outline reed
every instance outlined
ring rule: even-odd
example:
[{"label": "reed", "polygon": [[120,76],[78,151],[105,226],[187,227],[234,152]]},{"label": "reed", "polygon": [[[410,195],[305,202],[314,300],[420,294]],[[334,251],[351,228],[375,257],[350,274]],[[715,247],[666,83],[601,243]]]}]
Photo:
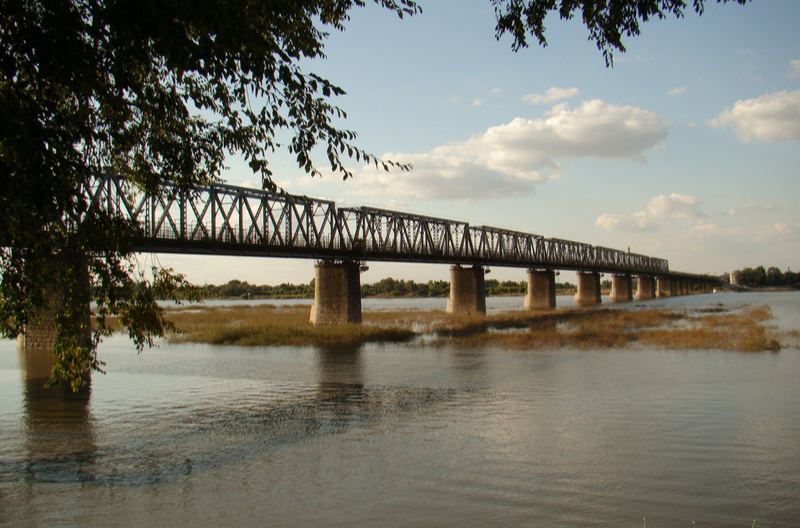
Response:
[{"label": "reed", "polygon": [[170,341],[178,343],[205,343],[219,345],[254,346],[309,346],[319,344],[335,346],[360,344],[370,342],[400,342],[412,340],[416,336],[409,327],[398,325],[346,325],[314,326],[309,323],[308,307],[277,307],[270,305],[256,305],[219,308],[202,307],[198,309],[168,310],[167,317],[179,331],[170,336]]},{"label": "reed", "polygon": [[463,347],[498,346],[513,349],[550,349],[564,347],[591,349],[634,347],[652,347],[670,349],[719,349],[749,352],[780,349],[783,342],[796,347],[800,341],[800,330],[779,334],[764,323],[772,317],[769,308],[764,306],[730,310],[719,307],[689,310],[685,309],[612,310],[599,308],[533,312],[520,311],[481,316],[456,315],[443,312],[414,310],[364,312],[362,325],[313,326],[308,322],[308,306],[276,307],[272,305],[211,308],[206,307],[169,309],[166,316],[180,330],[169,338],[174,342],[200,342],[221,345],[260,346],[279,346],[342,345],[372,342],[420,342],[426,345]]},{"label": "reed", "polygon": [[[451,345],[463,347],[492,345],[517,349],[548,349],[564,347],[583,349],[599,349],[643,346],[670,349],[718,349],[748,352],[768,350],[779,350],[782,346],[777,336],[760,324],[772,317],[768,307],[747,308],[731,312],[723,309],[681,310],[677,309],[629,310],[579,309],[535,315],[512,316],[500,319],[501,324],[489,317],[483,322],[460,321],[437,332],[437,338],[433,343],[438,346]],[[528,327],[523,330],[498,332],[496,331],[524,324]]]}]

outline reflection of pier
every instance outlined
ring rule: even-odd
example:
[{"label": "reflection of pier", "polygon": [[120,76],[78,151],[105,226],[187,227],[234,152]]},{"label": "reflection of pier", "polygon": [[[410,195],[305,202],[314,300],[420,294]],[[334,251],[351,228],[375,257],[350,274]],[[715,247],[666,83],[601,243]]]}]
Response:
[{"label": "reflection of pier", "polygon": [[351,420],[361,414],[360,410],[369,404],[368,393],[365,389],[363,379],[363,370],[360,347],[320,347],[317,351],[318,383],[316,408],[318,417],[329,416],[334,419],[345,420]]},{"label": "reflection of pier", "polygon": [[92,474],[88,469],[94,460],[97,451],[89,403],[90,399],[91,384],[74,394],[68,386],[45,387],[54,360],[48,349],[29,349],[25,351],[20,350],[20,363],[24,389],[25,467],[28,478],[37,481],[56,482],[93,480]]}]

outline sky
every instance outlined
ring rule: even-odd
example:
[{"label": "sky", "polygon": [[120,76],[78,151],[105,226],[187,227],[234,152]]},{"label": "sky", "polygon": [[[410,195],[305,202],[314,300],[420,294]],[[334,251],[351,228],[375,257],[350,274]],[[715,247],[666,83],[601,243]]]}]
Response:
[{"label": "sky", "polygon": [[[718,274],[760,265],[800,270],[800,3],[795,0],[755,0],[746,6],[708,4],[702,17],[689,10],[683,19],[646,22],[640,36],[625,39],[627,53],[616,53],[610,69],[578,20],[547,20],[547,44],[513,52],[508,36],[496,41],[494,12],[490,0],[419,0],[423,13],[402,19],[373,5],[353,10],[345,31],[332,33],[325,44],[326,59],[307,62],[305,68],[331,80],[348,92],[334,102],[349,114],[342,126],[358,132],[357,145],[380,157],[414,165],[412,172],[384,171],[352,163],[355,177],[345,181],[333,174],[312,178],[295,166],[292,155],[277,152],[271,163],[276,182],[288,192],[333,200],[340,206],[373,206],[574,240],[668,259],[672,271]],[[307,283],[314,277],[314,260],[158,255],[159,263],[182,272],[196,284],[220,284],[236,278],[256,284]],[[421,281],[450,279],[446,265],[370,262],[361,283],[372,283],[386,277]],[[241,160],[230,158],[223,178],[230,184],[259,187],[260,181]],[[489,279],[525,280],[524,269],[493,268]],[[574,283],[571,271],[560,278]]]}]

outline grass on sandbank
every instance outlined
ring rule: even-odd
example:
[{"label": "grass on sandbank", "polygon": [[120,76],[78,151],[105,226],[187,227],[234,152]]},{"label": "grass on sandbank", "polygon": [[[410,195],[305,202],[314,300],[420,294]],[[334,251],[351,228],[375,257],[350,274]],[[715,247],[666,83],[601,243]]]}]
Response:
[{"label": "grass on sandbank", "polygon": [[[489,317],[485,323],[477,321],[457,327],[445,332],[435,343],[460,346],[489,344],[518,349],[534,349],[568,347],[582,349],[620,348],[635,346],[668,349],[719,349],[749,352],[780,349],[782,345],[777,339],[777,335],[761,324],[771,318],[770,308],[763,306],[732,311],[717,309],[690,310],[682,309],[620,310],[596,309],[576,309],[530,317],[527,328],[498,332],[497,329],[513,327],[500,317],[500,325],[496,325]],[[481,331],[482,328],[494,328],[496,331]]]},{"label": "grass on sandbank", "polygon": [[396,342],[419,343],[429,346],[499,346],[514,349],[550,349],[564,347],[587,349],[642,347],[673,349],[718,349],[742,351],[778,350],[783,346],[798,348],[800,331],[780,333],[764,324],[772,317],[769,308],[765,306],[729,310],[721,307],[694,309],[573,309],[541,312],[519,311],[482,316],[468,316],[447,314],[441,311],[425,311],[363,312],[363,324],[313,326],[309,324],[309,306],[289,306],[257,305],[209,308],[201,306],[167,310],[167,316],[180,331],[170,336],[171,342],[191,342],[221,345],[260,346],[353,345],[370,342]]},{"label": "grass on sandbank", "polygon": [[372,342],[398,342],[407,341],[415,337],[415,333],[405,327],[393,326],[360,325],[356,324],[315,326],[309,323],[309,306],[277,307],[269,305],[212,308],[200,307],[167,310],[167,317],[180,332],[170,335],[170,342],[185,342],[204,343],[220,345],[257,346],[305,346],[322,344],[334,346]]}]

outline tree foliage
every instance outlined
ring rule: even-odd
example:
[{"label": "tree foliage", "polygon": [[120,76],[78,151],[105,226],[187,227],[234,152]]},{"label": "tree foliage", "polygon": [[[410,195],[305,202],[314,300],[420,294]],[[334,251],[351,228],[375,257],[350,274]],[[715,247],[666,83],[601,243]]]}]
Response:
[{"label": "tree foliage", "polygon": [[313,298],[314,294],[314,280],[306,284],[296,284],[284,283],[275,286],[269,285],[255,285],[245,281],[235,279],[221,285],[207,285],[200,287],[201,295],[205,298],[240,298],[244,299],[267,298],[285,299],[294,298]]},{"label": "tree foliage", "polygon": [[[595,42],[598,48],[602,53],[608,66],[613,65],[614,51],[625,52],[623,37],[639,36],[642,24],[652,19],[664,19],[671,16],[682,18],[689,4],[688,0],[491,0],[497,16],[496,35],[498,39],[508,33],[513,39],[512,47],[515,51],[528,46],[528,38],[533,37],[542,46],[548,45],[545,35],[547,18],[552,14],[568,21],[578,16],[589,33],[588,39]],[[703,14],[706,0],[691,0],[691,6],[697,14]],[[749,0],[717,0],[718,4],[732,2],[744,5]]]},{"label": "tree foliage", "polygon": [[783,272],[778,267],[770,267],[766,269],[762,265],[755,268],[747,267],[733,272],[736,278],[736,282],[740,285],[751,287],[800,287],[800,275],[790,270]]}]

